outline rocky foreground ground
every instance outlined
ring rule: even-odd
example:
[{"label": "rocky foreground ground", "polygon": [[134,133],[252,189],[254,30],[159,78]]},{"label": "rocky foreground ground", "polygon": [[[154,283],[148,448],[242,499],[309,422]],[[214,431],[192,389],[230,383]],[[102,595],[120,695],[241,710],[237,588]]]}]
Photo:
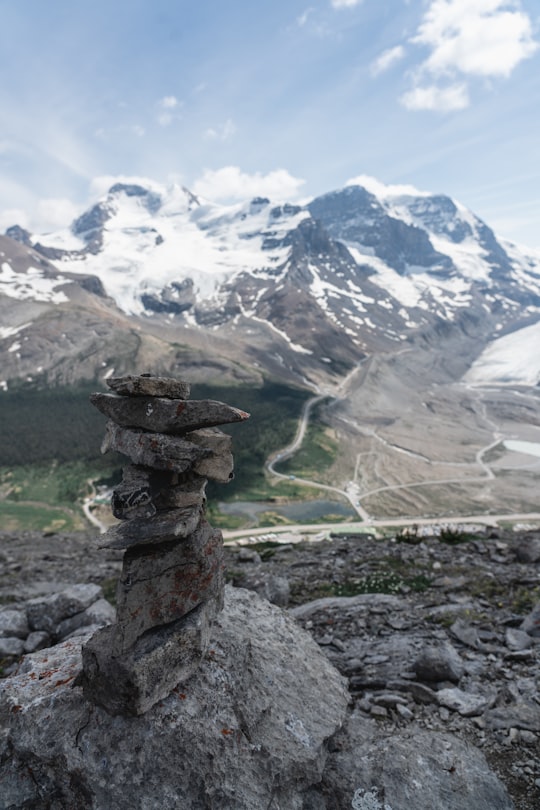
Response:
[{"label": "rocky foreground ground", "polygon": [[[516,810],[536,810],[540,805],[540,611],[534,611],[540,600],[540,531],[489,531],[475,536],[455,531],[444,532],[442,537],[418,537],[414,532],[382,540],[367,537],[337,535],[328,541],[283,546],[271,543],[227,548],[228,579],[232,584],[254,590],[284,608],[310,633],[336,668],[347,677],[357,716],[363,717],[388,739],[409,727],[417,736],[425,730],[450,734],[479,748],[512,797]],[[0,535],[0,598],[5,606],[56,592],[75,583],[97,583],[111,599],[121,563],[121,552],[97,550],[96,535],[50,536],[25,532],[19,535]],[[346,743],[337,737],[333,743],[336,757],[347,755]],[[14,660],[4,656],[5,673],[9,673]],[[459,765],[448,761],[448,774]]]}]

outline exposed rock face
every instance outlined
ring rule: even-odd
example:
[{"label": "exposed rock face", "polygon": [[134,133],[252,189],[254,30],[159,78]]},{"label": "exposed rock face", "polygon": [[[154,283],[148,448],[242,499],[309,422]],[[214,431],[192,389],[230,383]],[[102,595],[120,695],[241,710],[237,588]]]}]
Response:
[{"label": "exposed rock face", "polygon": [[334,742],[335,751],[331,754],[324,778],[329,799],[326,805],[327,810],[341,810],[352,806],[356,810],[474,810],[513,810],[514,806],[501,783],[490,770],[483,755],[479,750],[449,734],[428,732],[418,727],[411,726],[389,737],[382,736],[375,721],[366,719],[361,712],[354,712],[345,729]]},{"label": "exposed rock face", "polygon": [[327,755],[327,742],[344,721],[349,698],[344,679],[333,668],[310,637],[279,609],[242,589],[227,589],[225,609],[216,620],[208,652],[195,676],[139,718],[113,717],[86,700],[82,691],[74,682],[81,665],[80,643],[75,640],[26,658],[18,674],[4,682],[0,719],[5,730],[0,757],[1,809],[84,808],[88,810],[179,810],[222,808],[226,810],[251,810],[274,807],[284,810],[302,810],[308,789],[320,782]]},{"label": "exposed rock face", "polygon": [[0,610],[0,658],[8,659],[41,649],[67,639],[91,628],[95,630],[114,621],[115,611],[111,604],[104,599],[102,588],[94,584],[76,584],[55,593],[21,602]]},{"label": "exposed rock face", "polygon": [[[289,611],[312,634],[333,664],[347,677],[357,712],[378,731],[373,754],[389,746],[385,768],[392,768],[393,740],[407,741],[411,757],[424,757],[425,749],[414,742],[421,729],[433,736],[433,751],[440,736],[476,746],[503,781],[518,810],[536,810],[540,805],[540,684],[538,678],[540,650],[538,635],[540,576],[539,563],[525,561],[538,539],[540,532],[502,532],[496,537],[491,529],[456,545],[449,545],[432,536],[414,544],[350,535],[335,536],[332,541],[294,545],[263,544],[226,550],[229,575],[235,583],[265,594],[276,577],[285,578],[290,587]],[[459,776],[452,783],[463,804],[452,805],[449,799],[433,801],[432,808],[487,806],[479,793],[465,801],[460,791],[462,766],[448,775],[442,758],[430,777],[421,780],[428,797],[430,784],[443,776]],[[404,806],[384,793],[385,774],[374,770],[373,782],[356,783],[357,788],[379,787],[378,804],[358,804],[360,810],[383,810],[385,802],[395,810]],[[340,791],[334,805],[330,797],[336,792],[336,780],[328,791],[329,808],[350,807]],[[351,740],[338,743],[351,749],[350,763],[359,763],[362,753]],[[360,593],[354,596],[320,596],[361,591],[363,587],[392,591],[388,593]],[[404,807],[425,807],[410,786],[413,798]],[[416,770],[404,768],[399,777],[406,785]]]},{"label": "exposed rock face", "polygon": [[[432,536],[415,545],[365,537],[336,537],[329,542],[273,547],[225,547],[229,576],[294,609],[297,619],[317,641],[322,651],[348,680],[354,711],[337,735],[328,740],[329,751],[321,781],[300,792],[276,791],[271,808],[298,810],[418,810],[488,810],[537,810],[540,805],[540,720],[538,674],[540,647],[537,638],[521,629],[524,617],[534,617],[539,579],[538,563],[523,562],[523,551],[539,533],[505,532],[494,538],[489,533],[452,547]],[[255,787],[243,802],[231,797],[229,779],[218,756],[211,765],[196,765],[185,741],[215,715],[199,716],[191,697],[197,697],[199,681],[210,682],[205,669],[220,651],[230,601],[228,597],[210,638],[207,654],[197,674],[139,718],[110,717],[98,707],[81,711],[75,734],[82,754],[77,766],[84,765],[86,723],[90,717],[94,745],[98,747],[96,724],[102,722],[102,784],[111,776],[118,782],[122,768],[138,763],[139,773],[125,772],[140,788],[136,798],[129,792],[129,810],[175,806],[159,802],[168,789],[182,808],[191,806],[174,787],[155,788],[158,778],[169,787],[185,776],[194,792],[194,807],[254,810]],[[49,736],[54,704],[62,713],[64,697],[55,704],[51,695],[80,694],[80,688],[59,682],[81,670],[79,653],[72,671],[57,668],[55,646],[40,654],[47,660],[39,671],[34,657],[24,659],[17,677],[2,681],[2,692],[22,708],[19,678],[29,665],[36,677],[27,674],[27,687],[36,690],[23,736],[24,710],[4,711],[0,718],[7,744],[0,776],[13,810],[70,810],[75,807],[102,810],[91,798],[81,773],[50,764],[59,749],[62,757],[66,743]],[[36,535],[11,538],[3,533],[0,560],[4,595],[10,594],[10,566],[16,567],[20,593],[28,594],[37,569],[51,580],[85,575],[110,576],[111,559],[100,572],[100,556],[114,555],[119,572],[119,552],[87,550],[88,539]],[[267,608],[264,647],[270,678],[284,677],[289,702],[305,675],[290,652],[299,643],[296,637],[275,652],[272,627],[282,612]],[[247,687],[251,659],[248,652],[234,660],[238,705],[217,730],[224,743],[236,738],[220,731],[235,728],[240,715],[250,720],[252,693]],[[394,593],[310,599],[380,575],[382,566],[390,575]],[[194,733],[186,727],[178,756],[162,751],[177,739],[166,725],[193,722]],[[247,596],[249,610],[236,617],[243,639],[251,639],[251,602]],[[140,725],[149,739],[143,743],[137,732],[130,753],[124,738]],[[30,729],[37,721],[38,693],[45,705],[43,727]],[[174,715],[169,709],[175,696],[192,714]],[[276,681],[265,684],[278,709],[281,696]],[[25,603],[13,602],[2,613],[26,611]],[[316,673],[321,661],[307,656],[303,662]],[[39,783],[27,789],[28,763]],[[40,736],[34,747],[24,748],[31,733]],[[425,590],[410,587],[423,575]],[[212,798],[203,794],[202,782],[211,786]],[[57,798],[38,800],[40,789]],[[326,686],[317,711],[325,711]],[[8,616],[9,628],[25,627]],[[117,758],[111,753],[119,743],[122,754]],[[234,753],[241,759],[245,748],[237,746]],[[243,726],[257,743],[252,726]],[[110,750],[104,750],[106,734],[111,740]],[[92,758],[92,774],[100,770]],[[258,640],[251,654],[259,656]]]}]

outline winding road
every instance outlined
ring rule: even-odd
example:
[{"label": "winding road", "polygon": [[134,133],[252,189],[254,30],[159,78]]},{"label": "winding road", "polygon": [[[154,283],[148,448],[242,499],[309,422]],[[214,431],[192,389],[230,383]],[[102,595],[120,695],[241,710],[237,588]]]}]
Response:
[{"label": "winding road", "polygon": [[[480,468],[481,474],[467,478],[459,477],[440,479],[427,479],[422,481],[400,484],[391,484],[370,489],[360,493],[359,488],[356,482],[361,456],[376,452],[359,453],[356,460],[354,479],[347,484],[349,488],[345,489],[294,476],[295,483],[305,486],[332,492],[347,500],[363,522],[362,526],[394,526],[429,525],[436,523],[490,522],[540,519],[540,513],[525,513],[498,515],[469,516],[456,518],[409,518],[373,520],[369,513],[364,509],[360,502],[372,495],[382,492],[419,488],[429,486],[456,484],[493,480],[495,476],[494,472],[484,460],[484,456],[504,439],[497,426],[487,415],[484,403],[481,402],[484,420],[491,429],[493,437],[492,441],[477,451],[474,463]],[[351,371],[342,381],[334,392],[319,392],[305,403],[300,418],[296,434],[291,444],[272,454],[268,459],[265,466],[268,473],[278,478],[286,480],[292,476],[280,473],[275,469],[275,465],[291,457],[302,445],[313,409],[322,400],[330,398],[336,401],[343,397],[353,377],[360,372],[363,377],[361,384],[369,371],[372,358],[367,358]],[[416,456],[435,465],[470,467],[472,462],[437,462],[407,450],[390,444],[370,428],[369,432],[374,438],[394,451]],[[335,528],[336,524],[316,524],[291,526],[290,524],[281,528],[273,527],[271,532],[282,532],[298,530],[313,531]],[[268,527],[247,532],[252,535],[269,534]],[[227,533],[227,537],[246,535],[246,531],[237,533]],[[360,425],[348,419],[356,430],[363,430]],[[353,523],[346,524],[351,528],[359,526]]]}]

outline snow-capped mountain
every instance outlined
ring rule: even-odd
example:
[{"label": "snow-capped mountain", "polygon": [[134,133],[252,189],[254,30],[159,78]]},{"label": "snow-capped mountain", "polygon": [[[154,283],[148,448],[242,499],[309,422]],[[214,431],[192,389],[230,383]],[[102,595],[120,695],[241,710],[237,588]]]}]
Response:
[{"label": "snow-capped mountain", "polygon": [[[202,353],[210,340],[213,354],[221,352],[230,362],[266,368],[272,373],[312,381],[325,372],[340,375],[371,351],[399,351],[404,343],[439,341],[451,332],[473,342],[478,355],[495,336],[540,320],[540,256],[498,239],[490,228],[466,208],[446,196],[366,185],[352,185],[298,205],[274,203],[263,197],[229,207],[206,202],[180,186],[165,187],[150,182],[145,185],[117,184],[67,230],[43,235],[33,235],[15,225],[0,242],[0,353],[4,359],[3,384],[33,375],[23,361],[25,342],[34,361],[40,344],[36,335],[56,318],[68,325],[60,334],[74,334],[70,356],[75,363],[82,323],[90,319],[97,343],[92,373],[111,373],[134,362],[129,334],[157,342],[153,354],[166,366],[178,361],[170,346],[180,344]],[[40,364],[46,379],[55,379],[52,368],[65,365],[65,356],[49,345],[49,359]],[[123,361],[111,338],[111,329],[124,350]],[[100,340],[95,322],[107,323]]]}]

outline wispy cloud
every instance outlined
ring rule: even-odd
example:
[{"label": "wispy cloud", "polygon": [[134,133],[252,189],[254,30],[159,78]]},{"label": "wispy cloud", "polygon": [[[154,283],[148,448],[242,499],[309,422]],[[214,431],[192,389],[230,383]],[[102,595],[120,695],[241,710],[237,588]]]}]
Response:
[{"label": "wispy cloud", "polygon": [[219,140],[224,141],[229,139],[236,133],[237,129],[233,121],[229,118],[223,123],[215,127],[208,128],[204,133],[204,138],[211,140]]},{"label": "wispy cloud", "polygon": [[370,64],[370,71],[373,76],[377,76],[391,68],[395,64],[403,59],[405,55],[405,49],[401,44],[384,51]]},{"label": "wispy cloud", "polygon": [[522,9],[519,0],[432,0],[410,42],[416,46],[429,48],[429,53],[412,74],[412,88],[401,97],[400,101],[407,109],[447,111],[465,109],[470,103],[469,87],[474,78],[508,78],[518,65],[537,51],[540,45],[534,40],[531,19]]},{"label": "wispy cloud", "polygon": [[426,110],[445,112],[461,110],[467,108],[470,102],[466,84],[463,83],[446,86],[442,86],[434,84],[422,87],[418,86],[403,94],[400,99],[401,104],[406,108],[413,111]]},{"label": "wispy cloud", "polygon": [[209,200],[220,201],[244,200],[256,196],[264,195],[274,200],[278,201],[297,198],[305,181],[292,175],[286,169],[277,169],[264,174],[257,172],[253,174],[246,173],[236,166],[229,166],[216,170],[205,170],[202,176],[192,184],[193,192]]},{"label": "wispy cloud", "polygon": [[176,112],[182,106],[181,102],[173,95],[168,95],[163,97],[157,102],[158,112],[157,120],[159,125],[163,127],[169,126],[173,121],[179,117],[178,113]]},{"label": "wispy cloud", "polygon": [[297,22],[298,26],[303,27],[306,25],[310,16],[314,11],[313,7],[308,7],[302,14],[297,17]]},{"label": "wispy cloud", "polygon": [[48,198],[39,200],[37,204],[33,219],[33,226],[40,231],[44,231],[55,230],[69,225],[76,217],[80,212],[77,206],[71,200],[64,198]]},{"label": "wispy cloud", "polygon": [[19,225],[24,228],[29,228],[30,223],[28,211],[21,208],[10,208],[6,209],[0,210],[0,233],[4,233],[6,230],[14,225]]},{"label": "wispy cloud", "polygon": [[331,0],[332,7],[337,8],[342,8],[353,7],[360,4],[363,0]]},{"label": "wispy cloud", "polygon": [[163,97],[158,104],[164,109],[172,109],[176,108],[179,104],[178,99],[172,95]]},{"label": "wispy cloud", "polygon": [[350,186],[358,185],[362,186],[370,192],[379,197],[411,195],[414,196],[429,196],[432,192],[422,191],[409,184],[390,184],[388,185],[369,175],[362,174],[348,180],[345,185]]},{"label": "wispy cloud", "polygon": [[146,188],[150,188],[158,193],[162,191],[161,185],[155,181],[145,176],[137,175],[114,174],[98,175],[92,179],[89,185],[90,195],[90,201],[94,201],[96,197],[100,197],[106,194],[112,186],[118,183],[127,184],[140,185]]}]

